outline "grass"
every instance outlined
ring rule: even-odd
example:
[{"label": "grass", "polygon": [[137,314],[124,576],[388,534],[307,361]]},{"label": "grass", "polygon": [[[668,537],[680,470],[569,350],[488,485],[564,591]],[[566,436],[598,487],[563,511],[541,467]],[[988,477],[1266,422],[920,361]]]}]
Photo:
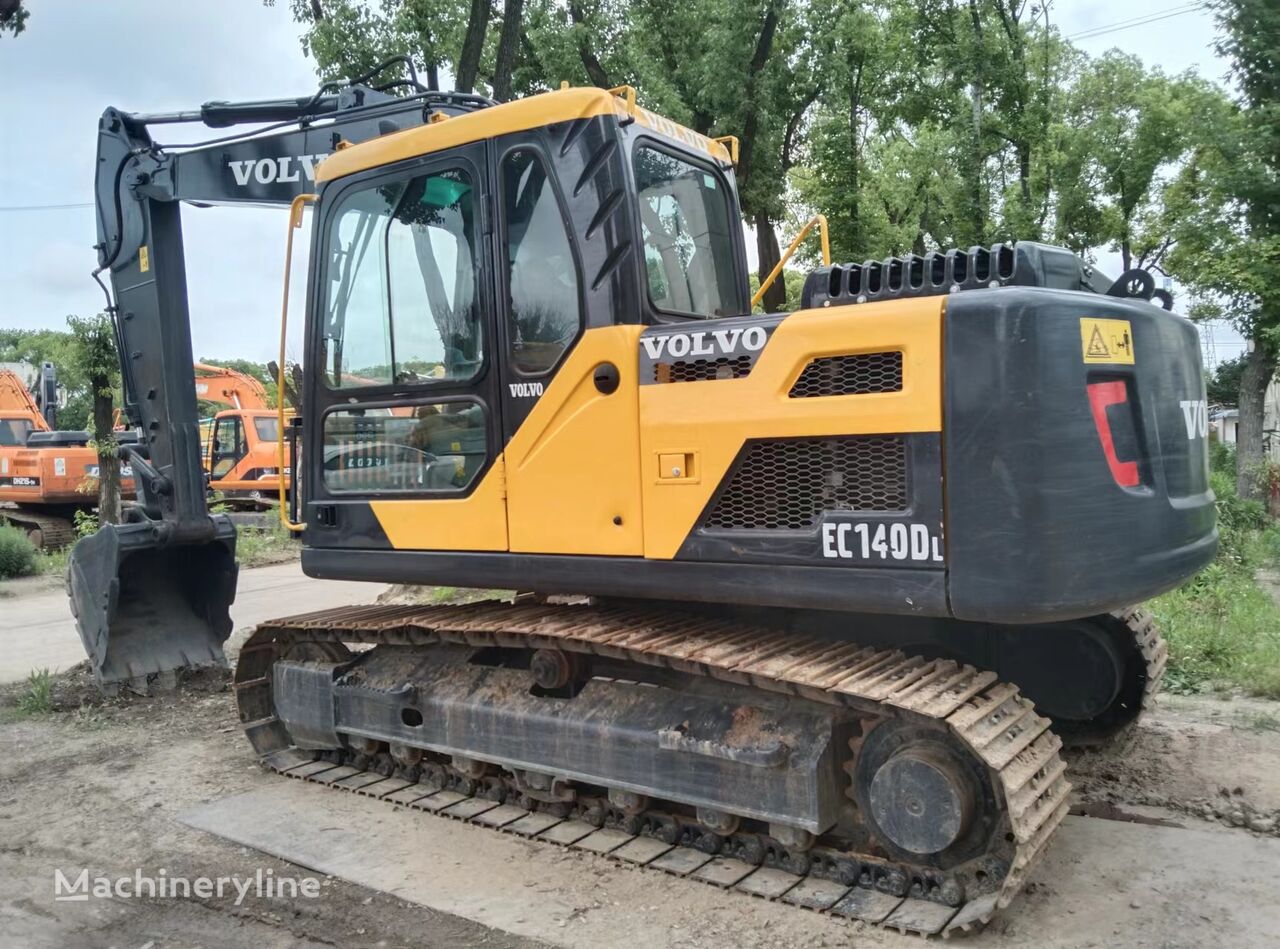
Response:
[{"label": "grass", "polygon": [[66,573],[71,547],[66,547],[60,549],[39,551],[36,557],[36,572],[42,575],[53,574],[62,575]]},{"label": "grass", "polygon": [[300,556],[301,542],[273,518],[267,530],[254,530],[242,529],[237,532],[237,559],[241,566],[249,567],[284,562],[296,559]]},{"label": "grass", "polygon": [[1267,571],[1280,565],[1280,527],[1270,520],[1261,503],[1241,500],[1234,489],[1234,456],[1215,450],[1212,485],[1218,497],[1218,517],[1221,540],[1217,559],[1182,587],[1147,603],[1160,624],[1171,651],[1164,687],[1173,692],[1234,690],[1269,698],[1280,698],[1280,582],[1267,583]]},{"label": "grass", "polygon": [[18,700],[18,711],[25,716],[48,714],[53,709],[53,683],[52,676],[49,670],[45,668],[37,671],[33,671],[29,674],[25,688]]}]

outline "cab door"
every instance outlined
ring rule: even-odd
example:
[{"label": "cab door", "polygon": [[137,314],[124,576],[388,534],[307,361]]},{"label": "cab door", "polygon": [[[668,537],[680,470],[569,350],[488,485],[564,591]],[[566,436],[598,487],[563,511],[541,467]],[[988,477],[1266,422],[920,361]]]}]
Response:
[{"label": "cab door", "polygon": [[507,538],[497,386],[486,146],[481,142],[344,178],[327,186],[322,194],[311,299],[306,435],[308,543],[321,547],[372,547],[429,550],[506,550]]},{"label": "cab door", "polygon": [[231,476],[248,451],[246,436],[241,416],[233,414],[219,415],[215,420],[211,437],[210,470],[211,480],[216,483],[225,481]]},{"label": "cab door", "polygon": [[[507,440],[505,446],[509,547],[514,552],[639,556],[643,551],[638,427],[637,350],[641,329],[634,315],[597,303],[592,321],[587,319],[584,269],[599,274],[602,265],[583,253],[587,230],[574,229],[574,218],[599,221],[621,194],[616,178],[587,174],[584,169],[597,166],[588,154],[584,161],[543,130],[500,138],[496,143],[495,181],[499,228],[494,251],[499,263],[495,272],[502,350],[501,389]],[[587,133],[578,142],[607,156],[605,139],[593,146]],[[602,254],[604,238],[596,233],[591,253]],[[577,202],[571,215],[567,201]]]}]

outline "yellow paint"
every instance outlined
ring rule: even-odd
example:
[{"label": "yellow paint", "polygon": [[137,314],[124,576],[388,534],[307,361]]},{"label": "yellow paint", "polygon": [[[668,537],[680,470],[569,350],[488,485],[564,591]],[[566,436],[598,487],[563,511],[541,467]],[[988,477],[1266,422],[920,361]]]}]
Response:
[{"label": "yellow paint", "polygon": [[1087,364],[1122,364],[1133,365],[1135,361],[1135,350],[1130,322],[1126,320],[1091,318],[1080,318],[1080,327],[1083,361]]},{"label": "yellow paint", "polygon": [[[554,375],[538,402],[506,447],[509,536],[511,551],[548,553],[640,556],[643,550],[637,380],[640,325],[626,325],[587,330]],[[620,371],[618,390],[605,396],[595,387],[594,371],[601,363],[611,363]]]},{"label": "yellow paint", "polygon": [[394,549],[490,551],[505,551],[508,547],[504,482],[504,457],[499,455],[470,496],[464,498],[384,500],[371,501],[370,506]]},{"label": "yellow paint", "polygon": [[[738,379],[647,385],[640,388],[641,456],[656,466],[665,454],[696,453],[697,478],[687,481],[646,477],[643,482],[644,554],[648,558],[670,559],[676,554],[748,438],[792,437],[941,431],[942,418],[941,337],[945,297],[932,297],[810,310],[792,314],[778,326],[748,377]],[[800,399],[788,398],[792,385],[811,359],[823,356],[884,351],[902,351],[904,384],[901,392]]]},{"label": "yellow paint", "polygon": [[294,232],[301,227],[305,205],[316,200],[317,195],[308,193],[296,196],[291,203],[286,244],[286,257],[283,281],[279,352],[277,367],[277,426],[277,476],[279,516],[282,525],[286,530],[296,533],[302,532],[306,526],[305,522],[294,522],[290,519],[287,498],[288,489],[285,459],[285,400],[283,395],[286,391],[285,375],[288,310],[290,295],[290,278],[292,269]]},{"label": "yellow paint", "polygon": [[139,267],[140,273],[145,273],[149,271],[149,250],[146,245],[142,245],[139,250]]},{"label": "yellow paint", "polygon": [[683,145],[700,150],[720,163],[736,163],[737,141],[733,136],[734,150],[730,150],[722,139],[711,139],[655,113],[641,107],[636,107],[634,117],[637,123],[650,131],[669,138]]},{"label": "yellow paint", "polygon": [[316,181],[326,182],[348,175],[461,145],[487,140],[503,135],[558,123],[613,114],[621,119],[634,118],[637,123],[658,133],[695,147],[720,160],[729,161],[729,152],[723,145],[635,105],[633,98],[622,99],[606,90],[589,87],[565,89],[544,93],[394,133],[341,149],[323,161],[316,169]]}]

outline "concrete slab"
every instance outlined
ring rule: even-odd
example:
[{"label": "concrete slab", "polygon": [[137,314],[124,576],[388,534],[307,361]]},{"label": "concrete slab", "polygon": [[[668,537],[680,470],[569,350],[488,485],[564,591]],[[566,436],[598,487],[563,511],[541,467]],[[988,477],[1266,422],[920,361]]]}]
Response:
[{"label": "concrete slab", "polygon": [[[576,949],[688,946],[699,932],[785,932],[794,940],[920,949],[920,938],[856,923],[846,917],[886,918],[900,901],[871,899],[855,888],[824,915],[555,845],[414,811],[322,786],[281,779],[267,788],[211,802],[179,817],[185,823],[306,867],[513,933]],[[1170,946],[1274,947],[1280,916],[1270,882],[1280,871],[1280,842],[1222,829],[1171,828],[1070,817],[1030,880],[1039,885],[997,916],[997,925],[967,943],[973,948],[1144,944],[1139,936],[1146,931],[1178,932]],[[652,867],[683,851],[676,849],[653,862]]]}]

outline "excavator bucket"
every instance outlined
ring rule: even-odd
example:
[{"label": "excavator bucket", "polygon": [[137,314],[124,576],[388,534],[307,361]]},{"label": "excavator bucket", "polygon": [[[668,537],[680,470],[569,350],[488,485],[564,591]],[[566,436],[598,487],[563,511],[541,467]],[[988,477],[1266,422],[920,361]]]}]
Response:
[{"label": "excavator bucket", "polygon": [[168,542],[152,522],[104,526],[96,533],[77,542],[69,560],[68,583],[73,612],[99,687],[111,694],[123,684],[143,692],[155,677],[170,677],[180,668],[228,664],[222,648],[233,627],[229,609],[235,595],[238,569],[235,559],[236,530],[225,517],[214,517],[214,538],[198,542]]}]

